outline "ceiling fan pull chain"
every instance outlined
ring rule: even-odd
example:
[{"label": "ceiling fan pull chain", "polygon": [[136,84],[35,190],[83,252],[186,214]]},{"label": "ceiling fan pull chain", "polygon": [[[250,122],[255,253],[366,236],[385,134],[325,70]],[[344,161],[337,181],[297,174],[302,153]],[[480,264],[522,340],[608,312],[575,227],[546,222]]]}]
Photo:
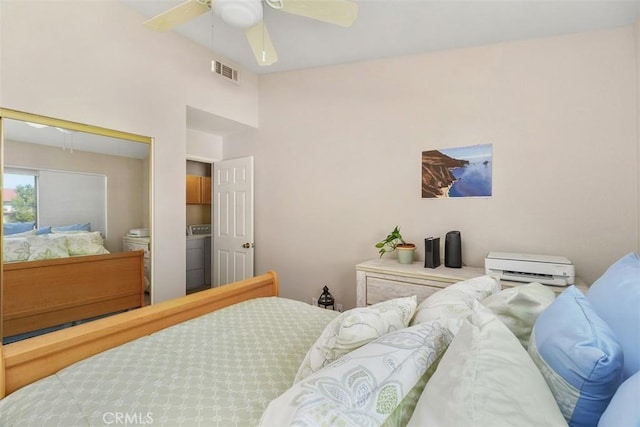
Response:
[{"label": "ceiling fan pull chain", "polygon": [[210,28],[211,32],[211,50],[214,51],[215,51],[215,28],[214,24],[215,22],[215,18],[213,13],[210,14],[211,22]]},{"label": "ceiling fan pull chain", "polygon": [[284,5],[284,0],[264,0],[269,6],[275,9],[282,9]]},{"label": "ceiling fan pull chain", "polygon": [[262,25],[262,62],[265,63],[266,61],[266,54],[264,41],[265,37],[265,27],[266,26]]}]

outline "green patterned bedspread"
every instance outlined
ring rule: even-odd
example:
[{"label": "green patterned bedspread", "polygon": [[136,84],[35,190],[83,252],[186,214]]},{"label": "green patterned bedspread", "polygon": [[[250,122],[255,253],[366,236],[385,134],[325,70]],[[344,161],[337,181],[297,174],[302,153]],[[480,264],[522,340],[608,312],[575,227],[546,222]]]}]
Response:
[{"label": "green patterned bedspread", "polygon": [[268,403],[290,387],[300,364],[306,353],[328,323],[337,313],[292,300],[273,297],[252,300],[217,311],[139,339],[79,362],[51,376],[17,391],[0,401],[0,426],[109,426],[128,425],[189,426],[252,426],[256,424]]}]

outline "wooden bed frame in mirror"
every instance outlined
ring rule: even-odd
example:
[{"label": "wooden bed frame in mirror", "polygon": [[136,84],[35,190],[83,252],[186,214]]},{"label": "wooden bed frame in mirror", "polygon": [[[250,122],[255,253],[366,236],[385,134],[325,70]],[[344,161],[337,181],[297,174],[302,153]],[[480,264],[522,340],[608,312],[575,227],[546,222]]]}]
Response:
[{"label": "wooden bed frame in mirror", "polygon": [[6,263],[3,269],[2,292],[3,305],[2,316],[4,338],[15,335],[130,309],[143,307],[145,303],[144,251],[137,251],[24,262]]},{"label": "wooden bed frame in mirror", "polygon": [[278,296],[278,279],[275,272],[269,272],[262,275],[145,307],[14,343],[0,347],[0,398],[22,387],[54,373],[67,366],[101,352],[168,327],[236,303],[260,297]]}]

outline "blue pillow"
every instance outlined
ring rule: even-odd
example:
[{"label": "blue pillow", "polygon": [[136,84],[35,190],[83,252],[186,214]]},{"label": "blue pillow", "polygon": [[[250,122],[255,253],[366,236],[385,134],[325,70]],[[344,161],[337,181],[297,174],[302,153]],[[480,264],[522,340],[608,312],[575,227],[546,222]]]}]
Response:
[{"label": "blue pillow", "polygon": [[611,329],[595,312],[582,292],[573,285],[560,295],[540,314],[535,322],[529,346],[529,353],[546,380],[565,418],[570,426],[596,426],[612,397],[622,382],[623,353],[622,348]]},{"label": "blue pillow", "polygon": [[640,426],[640,371],[625,381],[619,388],[613,397],[610,403],[598,423],[598,427]]},{"label": "blue pillow", "polygon": [[52,232],[52,227],[50,226],[46,226],[48,227],[41,227],[37,229],[35,234],[38,235],[48,234]]},{"label": "blue pillow", "polygon": [[69,225],[52,227],[51,230],[52,233],[58,233],[70,231],[91,231],[91,224],[89,223],[76,223],[78,224],[73,224]]},{"label": "blue pillow", "polygon": [[5,236],[15,234],[26,232],[32,230],[36,224],[33,222],[16,222],[14,223],[3,223],[3,232]]},{"label": "blue pillow", "polygon": [[624,355],[623,379],[628,378],[640,370],[640,256],[635,253],[630,253],[613,264],[589,289],[587,297],[596,312],[613,330],[622,346]]}]

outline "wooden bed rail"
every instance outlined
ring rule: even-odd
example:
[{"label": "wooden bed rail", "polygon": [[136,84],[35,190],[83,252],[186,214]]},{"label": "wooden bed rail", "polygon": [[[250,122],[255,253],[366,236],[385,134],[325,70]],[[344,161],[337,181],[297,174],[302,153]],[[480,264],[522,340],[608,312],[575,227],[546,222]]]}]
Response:
[{"label": "wooden bed rail", "polygon": [[71,364],[101,352],[168,327],[233,304],[259,297],[278,296],[278,280],[275,272],[271,271],[262,275],[219,287],[130,311],[65,329],[6,345],[0,347],[0,398],[43,377],[50,375]]}]

